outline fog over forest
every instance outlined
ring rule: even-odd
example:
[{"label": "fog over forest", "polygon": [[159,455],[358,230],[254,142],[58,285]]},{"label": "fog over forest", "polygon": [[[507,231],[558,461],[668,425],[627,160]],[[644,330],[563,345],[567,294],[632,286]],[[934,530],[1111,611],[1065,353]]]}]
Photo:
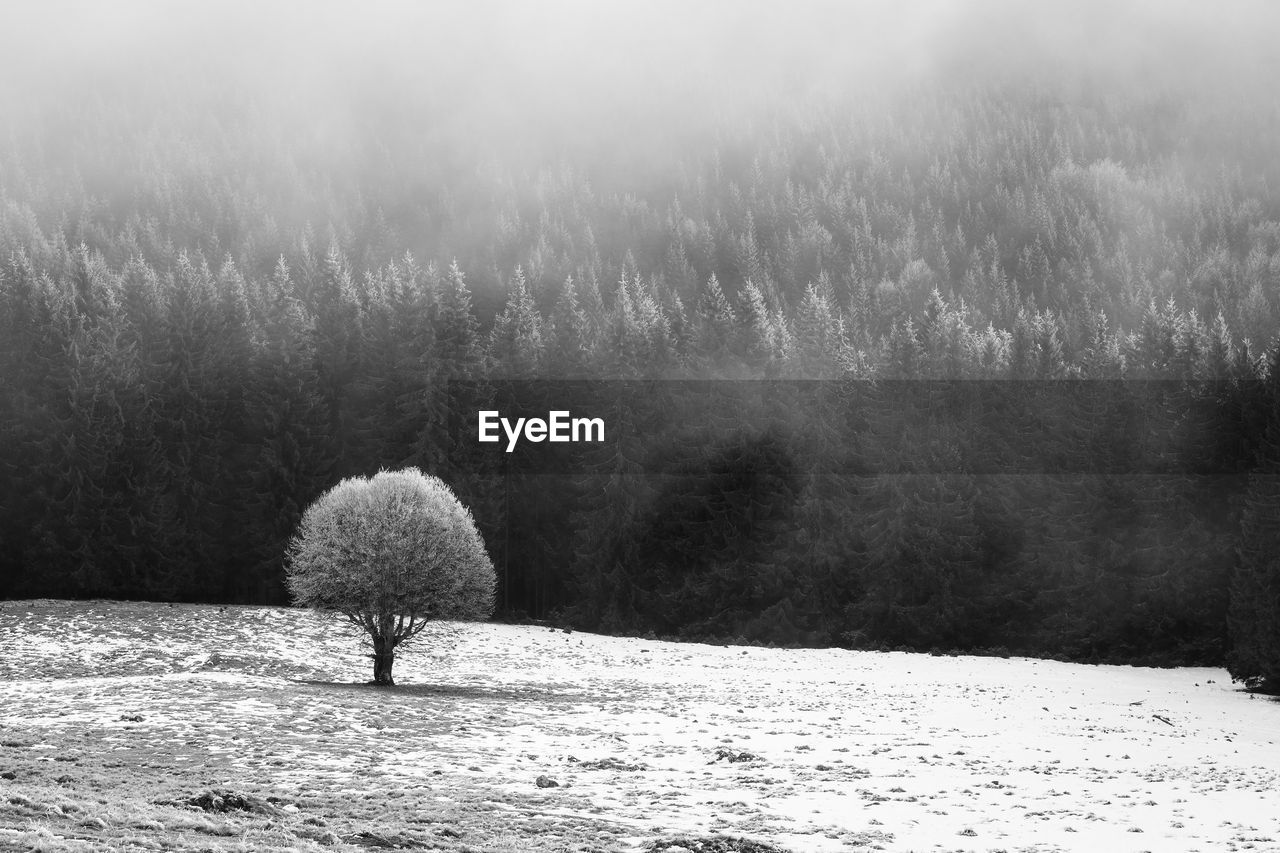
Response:
[{"label": "fog over forest", "polygon": [[[413,465],[443,477],[472,509],[499,571],[499,614],[611,632],[801,645],[1009,651],[1081,660],[1225,665],[1252,684],[1280,680],[1280,347],[1280,5],[1262,0],[799,2],[549,2],[13,3],[0,33],[0,594],[284,604],[284,549],[306,504],[342,477]],[[495,400],[556,407],[556,380],[588,380],[573,399],[608,411],[611,441],[596,454],[518,466],[458,448],[456,422]],[[676,380],[626,395],[610,381]],[[680,389],[688,380],[711,380],[706,395]]]},{"label": "fog over forest", "polygon": [[[925,92],[1042,84],[1061,98],[1083,91],[1134,92],[1224,112],[1259,109],[1280,69],[1274,43],[1280,11],[1264,0],[1212,4],[1187,0],[1097,0],[1052,4],[995,0],[886,2],[588,2],[370,3],[357,10],[343,3],[155,3],[131,0],[120,3],[65,2],[12,4],[0,37],[0,94],[7,119],[6,142],[41,185],[66,181],[106,203],[127,206],[152,147],[177,147],[161,158],[175,180],[204,174],[235,186],[272,169],[305,170],[270,188],[268,215],[324,226],[333,213],[319,198],[329,186],[351,188],[374,203],[413,205],[413,193],[474,180],[500,181],[509,173],[569,164],[602,188],[662,199],[682,158],[703,153],[718,141],[741,141],[810,111],[888,109]],[[1190,135],[1176,151],[1213,169],[1237,164],[1225,152],[1193,149]],[[399,240],[408,248],[427,248],[409,216]],[[1245,167],[1270,170],[1270,159]]]}]

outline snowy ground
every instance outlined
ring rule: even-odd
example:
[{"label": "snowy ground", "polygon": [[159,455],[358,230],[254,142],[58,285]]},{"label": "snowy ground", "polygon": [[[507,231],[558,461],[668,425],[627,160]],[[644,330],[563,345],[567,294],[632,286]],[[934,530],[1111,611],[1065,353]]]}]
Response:
[{"label": "snowy ground", "polygon": [[[1280,702],[1243,693],[1219,670],[1080,666],[1035,660],[676,644],[501,625],[442,625],[396,662],[397,689],[363,687],[371,669],[363,647],[339,624],[301,611],[105,603],[3,602],[0,606],[0,849],[341,849],[395,846],[465,850],[642,851],[719,834],[768,842],[786,850],[1163,851],[1280,850]],[[258,798],[264,811],[204,812],[179,803],[215,788]]]}]

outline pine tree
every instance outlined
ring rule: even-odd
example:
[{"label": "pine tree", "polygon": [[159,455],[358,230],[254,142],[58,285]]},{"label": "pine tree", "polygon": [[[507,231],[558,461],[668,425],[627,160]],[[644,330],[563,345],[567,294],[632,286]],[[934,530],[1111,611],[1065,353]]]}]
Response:
[{"label": "pine tree", "polygon": [[643,344],[644,375],[655,378],[667,377],[676,371],[678,364],[678,355],[670,324],[657,294],[652,280],[646,282],[636,277],[631,284],[631,299]]},{"label": "pine tree", "polygon": [[510,282],[508,299],[505,307],[495,320],[488,350],[492,366],[491,373],[509,378],[531,378],[536,375],[544,355],[543,323],[527,287],[522,269],[517,267]]},{"label": "pine tree", "polygon": [[602,354],[603,374],[606,378],[617,379],[637,378],[644,375],[646,343],[644,331],[630,292],[626,286],[619,286],[608,326],[602,340]]},{"label": "pine tree", "polygon": [[721,288],[718,280],[714,274],[707,279],[700,295],[697,314],[697,329],[698,351],[711,370],[727,368],[733,346],[737,321],[731,304]]},{"label": "pine tree", "polygon": [[739,294],[736,315],[738,326],[738,342],[736,348],[738,355],[746,365],[751,376],[759,376],[772,372],[772,364],[776,359],[769,310],[759,289],[748,279]]},{"label": "pine tree", "polygon": [[805,378],[824,379],[837,377],[841,372],[845,346],[842,326],[829,300],[810,284],[798,309],[795,326],[793,359],[796,363],[795,374]]},{"label": "pine tree", "polygon": [[470,379],[479,377],[482,353],[479,339],[479,326],[472,309],[471,296],[461,269],[455,259],[451,264],[443,282],[435,320],[435,352],[438,375],[443,379]]},{"label": "pine tree", "polygon": [[286,258],[279,256],[271,276],[262,282],[254,313],[259,319],[260,343],[253,358],[246,390],[246,418],[256,429],[256,456],[249,481],[252,490],[240,510],[243,518],[253,519],[261,538],[244,544],[235,600],[280,601],[285,592],[283,558],[285,546],[296,527],[307,501],[313,497],[327,476],[323,456],[325,414],[318,396],[312,319],[298,295]]},{"label": "pine tree", "polygon": [[362,473],[369,465],[369,425],[357,399],[359,370],[365,356],[363,349],[365,316],[347,259],[335,243],[331,245],[309,287],[313,297],[315,353],[318,396],[327,414],[326,434],[329,442],[324,455],[331,468],[331,476],[342,477]]},{"label": "pine tree", "polygon": [[1205,362],[1205,377],[1211,380],[1222,380],[1228,378],[1236,359],[1234,341],[1223,314],[1219,312],[1207,333],[1204,358]]},{"label": "pine tree", "polygon": [[547,374],[553,378],[573,378],[581,376],[586,372],[591,349],[589,335],[588,319],[578,300],[574,279],[570,276],[566,279],[551,316],[549,340],[547,350]]},{"label": "pine tree", "polygon": [[886,343],[883,368],[881,374],[884,378],[899,380],[923,378],[923,366],[924,354],[914,324],[908,319],[893,328]]}]

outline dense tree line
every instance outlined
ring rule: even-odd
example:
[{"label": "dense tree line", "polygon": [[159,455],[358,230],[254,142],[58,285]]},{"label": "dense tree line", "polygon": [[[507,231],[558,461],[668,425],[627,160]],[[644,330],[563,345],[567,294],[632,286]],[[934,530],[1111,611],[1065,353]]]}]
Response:
[{"label": "dense tree line", "polygon": [[[1242,677],[1280,677],[1280,353],[1274,345],[1280,306],[1280,197],[1275,194],[1275,109],[1213,107],[1135,91],[1059,91],[1032,86],[926,91],[883,103],[780,109],[759,125],[721,127],[713,137],[677,140],[660,164],[625,171],[597,151],[499,155],[405,145],[394,127],[374,146],[386,169],[329,174],[305,138],[243,133],[240,122],[190,108],[104,166],[98,153],[112,121],[63,126],[56,153],[15,134],[0,151],[0,594],[284,602],[283,548],[308,502],[341,478],[409,464],[444,478],[473,509],[499,571],[499,610],[606,630],[775,642],[1007,650],[1094,660],[1222,663]],[[512,379],[663,381],[638,394],[602,393],[613,442],[555,475],[467,457],[455,425]],[[717,379],[696,399],[668,381]]]}]

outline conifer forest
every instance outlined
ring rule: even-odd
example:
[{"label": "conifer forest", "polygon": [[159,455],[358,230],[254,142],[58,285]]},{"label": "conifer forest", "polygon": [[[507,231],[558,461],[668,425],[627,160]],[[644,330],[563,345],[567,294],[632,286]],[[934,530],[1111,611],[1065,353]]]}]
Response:
[{"label": "conifer forest", "polygon": [[[344,477],[412,466],[443,478],[473,512],[498,573],[497,615],[609,633],[765,644],[1007,653],[1092,662],[1222,665],[1250,684],[1280,683],[1280,79],[1277,13],[1265,3],[928,3],[663,3],[375,4],[366,13],[330,3],[251,6],[30,4],[0,43],[0,598],[99,598],[285,605],[285,548],[307,504]],[[518,405],[603,417],[609,440],[592,447],[478,451],[475,412]]]}]

